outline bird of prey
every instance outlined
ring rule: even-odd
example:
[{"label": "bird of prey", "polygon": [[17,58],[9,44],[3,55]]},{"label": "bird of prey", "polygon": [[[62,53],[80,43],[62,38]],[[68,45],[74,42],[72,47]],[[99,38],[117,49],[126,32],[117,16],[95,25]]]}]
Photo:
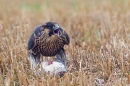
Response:
[{"label": "bird of prey", "polygon": [[58,23],[54,22],[48,22],[40,26],[36,27],[36,28],[31,35],[28,41],[28,48],[30,59],[31,65],[31,69],[34,69],[39,62],[40,64],[40,55],[47,56],[55,56],[60,55],[65,66],[66,64],[66,56],[64,48],[64,45],[68,45],[70,43],[70,39],[68,34],[60,27]]}]

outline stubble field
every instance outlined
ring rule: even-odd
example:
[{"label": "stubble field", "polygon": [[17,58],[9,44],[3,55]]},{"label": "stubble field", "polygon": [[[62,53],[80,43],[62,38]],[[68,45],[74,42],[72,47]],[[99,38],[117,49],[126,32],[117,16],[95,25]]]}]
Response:
[{"label": "stubble field", "polygon": [[[130,85],[130,8],[130,1],[128,0],[68,0],[28,0],[24,0],[20,1],[16,0],[11,1],[5,0],[0,0],[0,86],[104,86],[102,85],[109,86],[126,86]],[[30,66],[28,58],[27,45],[28,39],[35,27],[44,23],[48,21],[53,21],[59,23],[69,35],[71,39],[69,46],[64,46],[67,54],[67,64],[68,70],[64,77],[60,78],[57,76],[51,77],[47,76],[43,73],[40,77],[33,74],[34,73],[30,70]]]}]

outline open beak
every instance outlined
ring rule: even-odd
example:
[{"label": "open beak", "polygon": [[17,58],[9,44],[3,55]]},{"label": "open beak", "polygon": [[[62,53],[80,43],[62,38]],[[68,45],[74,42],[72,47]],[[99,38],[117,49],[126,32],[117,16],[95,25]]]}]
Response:
[{"label": "open beak", "polygon": [[58,28],[54,30],[53,33],[59,37],[60,35],[60,29]]}]

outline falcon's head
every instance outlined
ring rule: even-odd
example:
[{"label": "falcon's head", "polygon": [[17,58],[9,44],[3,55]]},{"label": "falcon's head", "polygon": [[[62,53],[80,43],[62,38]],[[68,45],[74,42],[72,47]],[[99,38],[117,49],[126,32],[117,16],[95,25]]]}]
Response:
[{"label": "falcon's head", "polygon": [[44,32],[46,29],[46,32],[50,35],[48,36],[55,35],[57,36],[60,37],[62,29],[58,24],[59,23],[53,22],[49,22],[45,23],[44,25],[42,25],[44,29]]}]

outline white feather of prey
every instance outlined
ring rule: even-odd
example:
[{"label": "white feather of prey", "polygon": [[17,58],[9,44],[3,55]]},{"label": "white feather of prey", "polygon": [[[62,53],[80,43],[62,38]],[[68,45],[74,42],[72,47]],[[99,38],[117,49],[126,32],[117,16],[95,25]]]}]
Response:
[{"label": "white feather of prey", "polygon": [[56,55],[56,57],[53,61],[51,65],[50,63],[48,66],[49,59],[48,61],[45,61],[41,63],[43,69],[47,74],[49,72],[52,77],[55,73],[55,75],[62,73],[60,72],[66,72],[67,70],[66,64],[63,63],[66,63],[66,59],[64,58],[63,62],[61,58],[59,55]]},{"label": "white feather of prey", "polygon": [[52,77],[54,74],[56,75],[60,73],[61,72],[66,72],[67,70],[64,64],[60,62],[56,61],[53,61],[52,64],[48,65],[48,62],[50,61],[45,61],[41,63],[43,69],[47,74],[49,72]]}]

